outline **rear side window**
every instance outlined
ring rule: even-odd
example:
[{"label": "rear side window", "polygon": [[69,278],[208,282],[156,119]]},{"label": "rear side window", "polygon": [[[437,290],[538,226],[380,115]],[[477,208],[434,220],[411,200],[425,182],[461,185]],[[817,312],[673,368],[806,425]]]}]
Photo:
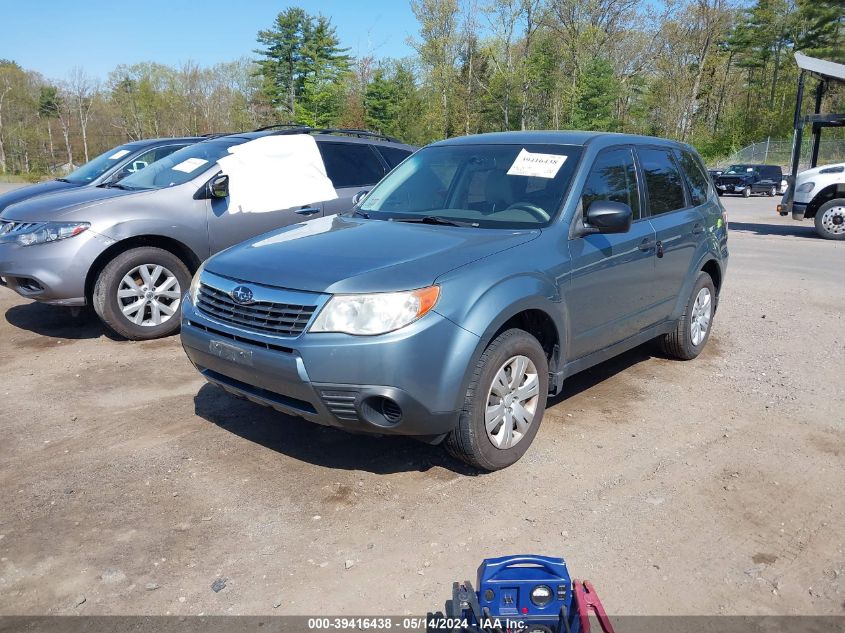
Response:
[{"label": "rear side window", "polygon": [[387,163],[390,169],[393,169],[412,153],[411,151],[387,146],[377,146],[377,149],[381,154]]},{"label": "rear side window", "polygon": [[693,206],[698,206],[705,203],[709,195],[709,179],[705,174],[698,160],[688,151],[684,150],[678,152],[679,160],[687,180],[692,201]]},{"label": "rear side window", "polygon": [[657,215],[681,209],[686,206],[683,181],[681,174],[672,157],[670,150],[653,148],[639,148],[638,153],[643,171],[646,186],[648,193],[650,215]]},{"label": "rear side window", "polygon": [[351,187],[372,185],[376,183],[383,177],[385,172],[383,166],[371,147],[365,144],[347,143],[334,143],[320,142],[318,146],[326,168],[327,175],[332,182],[335,188]]},{"label": "rear side window", "polygon": [[591,204],[597,200],[606,200],[623,203],[629,205],[633,211],[633,220],[640,219],[639,197],[637,188],[636,171],[632,151],[627,148],[614,149],[602,151],[596,159],[591,169],[582,193],[582,209],[585,214]]}]

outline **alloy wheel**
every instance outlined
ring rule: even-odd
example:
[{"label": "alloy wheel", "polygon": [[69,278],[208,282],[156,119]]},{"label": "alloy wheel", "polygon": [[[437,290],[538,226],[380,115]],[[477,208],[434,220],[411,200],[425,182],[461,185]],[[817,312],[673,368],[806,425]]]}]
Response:
[{"label": "alloy wheel", "polygon": [[539,399],[539,376],[534,364],[527,356],[520,355],[509,358],[500,368],[494,378],[487,397],[485,415],[485,425],[488,437],[495,447],[503,450],[513,447],[525,437],[535,416]]},{"label": "alloy wheel", "polygon": [[710,290],[706,287],[701,289],[697,295],[692,308],[690,323],[690,332],[693,345],[698,346],[704,341],[709,327],[712,315],[712,296]]},{"label": "alloy wheel", "polygon": [[117,299],[119,307],[125,318],[137,325],[152,327],[161,325],[177,314],[181,299],[181,288],[178,280],[172,272],[163,266],[155,264],[142,264],[130,270],[122,279],[117,291]]}]

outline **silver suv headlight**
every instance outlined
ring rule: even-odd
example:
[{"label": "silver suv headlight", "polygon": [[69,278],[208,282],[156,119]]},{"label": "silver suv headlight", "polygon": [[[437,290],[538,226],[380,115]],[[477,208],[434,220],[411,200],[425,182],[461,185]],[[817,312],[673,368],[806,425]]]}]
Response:
[{"label": "silver suv headlight", "polygon": [[10,227],[4,232],[0,232],[0,243],[16,243],[22,246],[28,246],[67,239],[79,235],[91,227],[89,222],[46,222],[36,224],[21,231],[15,231],[11,223],[4,225]]},{"label": "silver suv headlight", "polygon": [[313,332],[337,332],[358,335],[374,335],[387,333],[404,327],[422,317],[432,309],[439,298],[440,290],[437,285],[404,292],[345,295],[334,295],[322,309],[308,331]]}]

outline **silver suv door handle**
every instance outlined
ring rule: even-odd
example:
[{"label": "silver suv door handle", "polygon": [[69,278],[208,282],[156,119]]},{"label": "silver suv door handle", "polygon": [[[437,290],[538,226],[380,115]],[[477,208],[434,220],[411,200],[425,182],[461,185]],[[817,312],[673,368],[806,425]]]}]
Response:
[{"label": "silver suv door handle", "polygon": [[704,232],[704,228],[702,224],[698,223],[697,223],[693,226],[692,230],[692,234],[694,235],[701,234]]},{"label": "silver suv door handle", "polygon": [[318,213],[320,213],[321,209],[314,207],[304,207],[295,211],[295,213],[302,215],[312,215]]},{"label": "silver suv door handle", "polygon": [[649,251],[655,248],[658,242],[650,238],[645,238],[647,239],[642,240],[638,246],[639,250],[644,251]]}]

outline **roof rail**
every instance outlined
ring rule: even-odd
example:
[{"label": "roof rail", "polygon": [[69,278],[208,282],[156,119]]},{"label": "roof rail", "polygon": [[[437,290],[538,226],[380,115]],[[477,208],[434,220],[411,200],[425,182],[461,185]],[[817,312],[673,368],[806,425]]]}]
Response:
[{"label": "roof rail", "polygon": [[211,139],[229,135],[234,134],[232,133],[208,133],[200,135],[201,138]]},{"label": "roof rail", "polygon": [[257,132],[278,129],[294,128],[297,129],[312,129],[308,126],[303,124],[279,123],[281,124],[274,124],[260,127],[252,131]]},{"label": "roof rail", "polygon": [[404,143],[400,139],[367,130],[350,128],[313,128],[307,125],[293,124],[275,124],[255,129],[256,132],[263,131],[276,130],[275,134],[297,134],[301,133],[320,134],[328,134],[345,135],[360,138],[376,138],[396,143]]}]

